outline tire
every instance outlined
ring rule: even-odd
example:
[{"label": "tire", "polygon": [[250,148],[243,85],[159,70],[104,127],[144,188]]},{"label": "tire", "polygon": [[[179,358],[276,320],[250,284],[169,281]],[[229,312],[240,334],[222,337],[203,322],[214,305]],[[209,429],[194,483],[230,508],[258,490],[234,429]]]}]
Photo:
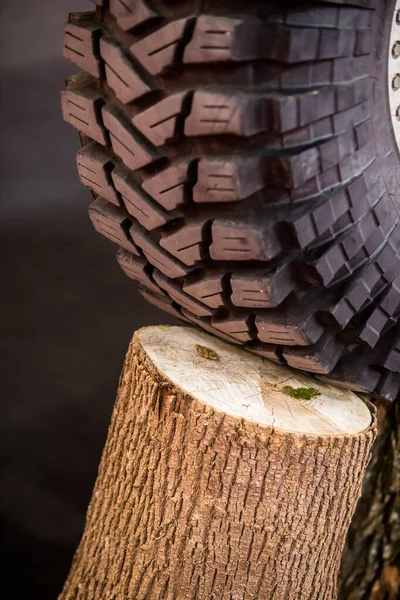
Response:
[{"label": "tire", "polygon": [[390,115],[387,89],[389,40],[395,3],[378,0],[285,1],[241,0],[99,0],[95,12],[71,14],[66,28],[64,54],[84,71],[70,78],[62,95],[63,117],[80,131],[83,146],[77,159],[80,178],[96,195],[89,211],[95,229],[118,245],[117,260],[127,276],[139,281],[141,293],[155,306],[262,356],[311,373],[322,379],[393,400],[400,392],[400,287],[399,158]]}]

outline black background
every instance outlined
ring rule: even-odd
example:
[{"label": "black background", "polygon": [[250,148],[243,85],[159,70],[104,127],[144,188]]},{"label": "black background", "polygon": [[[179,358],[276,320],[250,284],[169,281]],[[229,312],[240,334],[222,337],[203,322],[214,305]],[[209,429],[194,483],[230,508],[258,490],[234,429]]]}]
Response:
[{"label": "black background", "polygon": [[1,551],[0,599],[7,600],[26,598],[55,599],[60,591],[83,527],[85,514],[106,434],[121,366],[133,330],[149,323],[169,323],[173,320],[147,304],[137,292],[135,284],[121,272],[115,260],[115,246],[94,232],[87,216],[91,195],[79,182],[75,164],[75,154],[79,146],[77,132],[61,120],[59,93],[67,76],[78,70],[62,58],[62,29],[69,10],[92,10],[93,5],[83,0],[0,0],[0,253],[2,269],[1,284],[1,412],[0,419],[1,471],[0,475]]}]

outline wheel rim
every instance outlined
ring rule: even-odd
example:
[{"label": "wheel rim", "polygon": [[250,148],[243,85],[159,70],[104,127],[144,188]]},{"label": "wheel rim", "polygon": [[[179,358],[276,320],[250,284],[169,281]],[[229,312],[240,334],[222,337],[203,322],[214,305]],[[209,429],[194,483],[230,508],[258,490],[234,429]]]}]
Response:
[{"label": "wheel rim", "polygon": [[391,117],[394,135],[400,152],[400,0],[396,0],[396,3],[393,15],[388,55],[388,87]]}]

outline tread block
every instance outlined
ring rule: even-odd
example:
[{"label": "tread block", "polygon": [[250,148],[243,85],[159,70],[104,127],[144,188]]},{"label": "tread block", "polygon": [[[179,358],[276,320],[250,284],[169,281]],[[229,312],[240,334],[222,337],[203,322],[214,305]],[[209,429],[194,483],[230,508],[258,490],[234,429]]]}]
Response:
[{"label": "tread block", "polygon": [[376,0],[369,1],[367,0],[361,2],[358,0],[355,2],[348,2],[347,5],[357,5],[362,7],[362,10],[356,9],[349,6],[338,8],[339,13],[337,23],[338,28],[363,29],[371,28],[374,14],[373,11],[363,10],[364,7],[370,8],[374,8],[374,2],[376,5]]},{"label": "tread block", "polygon": [[379,303],[368,319],[359,333],[359,338],[366,343],[372,348],[377,344],[382,334],[397,322],[400,317],[400,274],[395,278]]},{"label": "tread block", "polygon": [[369,303],[373,301],[373,290],[377,290],[376,295],[383,290],[387,283],[382,277],[382,273],[377,265],[373,263],[362,272],[356,280],[352,281],[344,292],[343,297],[333,306],[329,310],[329,314],[333,317],[334,323],[343,329],[357,313]]},{"label": "tread block", "polygon": [[120,156],[125,165],[132,170],[136,170],[151,163],[159,157],[155,150],[153,149],[143,140],[134,131],[130,124],[113,108],[111,104],[107,104],[102,109],[102,115],[104,124],[109,132],[113,149],[116,154]]},{"label": "tread block", "polygon": [[90,13],[72,13],[68,22],[65,26],[63,55],[67,59],[74,63],[81,69],[97,78],[101,77],[102,69],[101,61],[98,58],[98,41],[102,31],[101,27],[95,22],[95,12]]},{"label": "tread block", "polygon": [[[348,157],[339,164],[324,172],[320,173],[314,177],[306,181],[303,185],[299,184],[297,188],[293,183],[286,187],[291,187],[290,200],[293,202],[308,200],[316,195],[324,193],[326,194],[332,191],[337,186],[348,183],[350,179],[360,176],[372,163],[374,159],[372,144],[368,144],[368,146]],[[319,160],[319,155],[318,155],[316,164],[314,162],[314,168]],[[301,167],[299,171],[301,180]]]},{"label": "tread block", "polygon": [[109,203],[103,198],[99,197],[89,206],[89,215],[95,229],[113,242],[119,245],[134,254],[139,255],[140,253],[137,247],[130,237],[129,228],[131,222],[123,209],[118,208],[114,205]]},{"label": "tread block", "polygon": [[130,173],[125,167],[119,166],[112,173],[112,179],[115,187],[121,195],[123,204],[130,215],[131,215],[144,227],[148,230],[151,230],[166,224],[172,217],[155,203],[146,193],[146,192],[139,187]]},{"label": "tread block", "polygon": [[153,276],[154,279],[159,286],[168,293],[169,296],[178,304],[197,316],[202,317],[208,317],[214,314],[213,310],[194,299],[183,291],[178,285],[170,280],[164,275],[155,269]]},{"label": "tread block", "polygon": [[222,332],[233,338],[238,340],[243,343],[246,342],[251,341],[257,336],[253,324],[254,318],[251,313],[244,314],[240,313],[231,313],[228,317],[222,318],[212,317],[211,324],[214,329]]},{"label": "tread block", "polygon": [[[349,6],[343,6],[343,4],[349,4],[344,0],[333,1],[329,3],[324,0],[315,0],[327,4],[331,4],[331,6],[308,6],[297,9],[294,7],[284,11],[282,16],[278,16],[277,21],[281,22],[287,25],[301,26],[328,27],[342,29],[363,29],[371,26],[371,12],[369,11],[356,9]],[[350,2],[353,6],[357,4],[364,7],[367,2]],[[342,5],[333,7],[332,4]]]},{"label": "tread block", "polygon": [[212,243],[210,247],[210,257],[214,260],[241,261],[255,260],[260,261],[268,261],[275,257],[281,250],[281,244],[277,234],[273,226],[267,227],[258,221],[250,222],[241,222],[240,218],[236,217],[231,220],[227,218],[223,218],[215,219],[212,225]]},{"label": "tread block", "polygon": [[180,124],[184,125],[182,119],[185,99],[189,95],[184,92],[169,96],[133,118],[132,123],[142,134],[156,146],[162,146],[180,133]]},{"label": "tread block", "polygon": [[394,401],[399,396],[400,392],[400,374],[391,372],[386,372],[382,377],[377,387],[374,391],[378,396],[386,399],[390,401]]},{"label": "tread block", "polygon": [[332,61],[333,72],[332,77],[332,81],[336,84],[353,81],[359,77],[361,77],[367,73],[369,56],[364,56],[359,56],[340,58]]},{"label": "tread block", "polygon": [[207,233],[209,229],[209,222],[201,218],[193,219],[179,228],[177,231],[163,236],[160,240],[160,246],[167,250],[171,254],[180,260],[185,264],[189,266],[193,265],[207,256]]},{"label": "tread block", "polygon": [[343,292],[342,298],[327,311],[339,327],[344,328],[357,313],[375,301],[377,297],[394,278],[397,274],[400,255],[400,248],[398,238],[400,232],[400,228],[398,225],[390,237],[392,238],[375,259],[358,275],[357,279],[353,280]]},{"label": "tread block", "polygon": [[[320,120],[328,116],[334,115],[336,107],[336,90],[319,90],[308,93],[299,95],[297,103],[298,107],[298,126],[304,126],[313,123],[317,120]],[[285,113],[281,111],[280,123],[284,128]],[[285,105],[290,102],[290,97],[286,100]]]},{"label": "tread block", "polygon": [[93,141],[91,138],[84,134],[85,133],[78,132],[79,137],[81,145],[81,147],[83,147],[87,145]]},{"label": "tread block", "polygon": [[325,7],[313,6],[307,6],[297,9],[295,7],[288,9],[283,9],[281,13],[278,13],[272,17],[276,22],[289,26],[316,27],[334,27],[337,25],[339,8],[330,7],[329,11]]},{"label": "tread block", "polygon": [[383,362],[379,361],[379,364],[389,371],[396,373],[400,373],[400,327],[397,327],[393,333],[392,338],[389,345],[389,350]]},{"label": "tread block", "polygon": [[346,346],[345,342],[340,340],[329,332],[326,332],[314,346],[308,346],[304,348],[284,348],[283,355],[289,366],[314,373],[327,374],[331,372],[337,363]]},{"label": "tread block", "polygon": [[271,38],[264,41],[268,58],[271,58],[289,63],[293,63],[309,61],[313,61],[318,58],[318,54],[320,39],[320,30],[312,28],[313,29],[304,28],[292,29],[280,27],[272,27],[269,31],[264,33],[264,37]]},{"label": "tread block", "polygon": [[331,372],[328,377],[317,377],[324,382],[355,391],[372,393],[378,385],[381,378],[381,372],[371,366],[372,355],[370,350],[358,349],[342,357],[338,364]]},{"label": "tread block", "polygon": [[245,345],[246,349],[253,353],[276,363],[280,364],[285,363],[284,358],[283,360],[280,346],[272,344],[266,344],[258,342],[253,342]]},{"label": "tread block", "polygon": [[284,165],[288,169],[290,174],[289,187],[297,188],[321,173],[321,167],[320,154],[324,147],[324,143],[317,148],[312,148],[305,150],[297,155],[291,157],[285,161],[281,159],[280,163],[284,169]]},{"label": "tread block", "polygon": [[130,229],[130,233],[134,241],[142,250],[144,254],[152,265],[165,275],[173,279],[187,275],[190,270],[185,265],[173,257],[156,243],[138,223],[133,223]]},{"label": "tread block", "polygon": [[[364,178],[362,177],[347,188],[334,194],[320,206],[313,210],[303,210],[299,216],[293,215],[293,220],[287,222],[292,234],[300,248],[312,248],[333,239],[365,216],[370,208],[381,198],[384,192],[384,187],[381,179],[368,191]],[[353,198],[355,190],[357,197]]]},{"label": "tread block", "polygon": [[[328,90],[324,89],[290,95],[271,96],[270,100],[274,116],[272,127],[275,132],[283,134],[293,131],[294,137],[299,129],[309,126],[312,136],[303,141],[311,141],[315,138],[335,134],[348,134],[351,146],[356,142],[349,135],[350,129],[355,128],[355,137],[359,146],[364,145],[368,139],[371,123],[372,107],[369,99],[373,93],[363,80],[362,85],[342,86]],[[344,152],[349,141],[343,141],[342,146]]]},{"label": "tread block", "polygon": [[100,53],[105,65],[106,81],[117,97],[123,104],[128,104],[142,97],[153,89],[149,84],[141,79],[135,70],[131,62],[125,55],[119,46],[109,37],[103,36],[100,41]]},{"label": "tread block", "polygon": [[348,132],[354,128],[355,130],[355,137],[357,137],[357,128],[365,123],[369,123],[369,119],[371,118],[373,108],[369,100],[367,100],[355,106],[352,106],[346,110],[340,111],[333,115],[332,119],[334,132],[338,134]]},{"label": "tread block", "polygon": [[153,75],[160,75],[167,69],[175,64],[178,49],[184,38],[185,31],[190,19],[185,18],[173,21],[160,28],[155,32],[135,43],[130,47],[130,51],[146,70]]},{"label": "tread block", "polygon": [[[273,129],[278,133],[285,133],[299,128],[303,128],[307,125],[317,123],[325,118],[334,115],[336,107],[336,95],[335,90],[313,90],[313,92],[309,92],[290,95],[279,95],[270,97],[274,113],[274,118]],[[329,131],[333,132],[333,125],[331,122]]]},{"label": "tread block", "polygon": [[255,158],[241,158],[227,157],[222,159],[201,158],[198,164],[197,180],[193,190],[193,199],[195,203],[220,202],[227,202],[240,201],[258,191],[265,186],[265,178],[260,167],[260,161]]},{"label": "tread block", "polygon": [[262,313],[257,314],[255,322],[258,332],[258,337],[260,341],[268,343],[294,346],[298,345],[303,346],[307,346],[315,344],[320,339],[324,332],[324,328],[319,322],[316,317],[316,313],[324,307],[324,301],[317,298],[306,298],[302,300],[293,300],[286,305],[276,309],[272,309]]},{"label": "tread block", "polygon": [[[160,293],[154,293],[153,291],[139,285],[139,291],[144,298],[149,302],[155,306],[163,311],[168,313],[177,318],[183,320],[187,320],[184,315],[181,314],[180,310],[176,307],[171,299],[167,296]],[[158,291],[161,292],[161,290]]]},{"label": "tread block", "polygon": [[101,107],[104,103],[103,95],[92,85],[87,86],[68,88],[61,92],[61,97],[62,111],[64,120],[72,125],[82,133],[103,145],[107,144],[108,137],[102,123],[101,111]]},{"label": "tread block", "polygon": [[293,215],[293,220],[289,220],[285,223],[290,228],[292,236],[296,241],[298,247],[303,249],[308,248],[310,249],[319,244],[321,240],[324,241],[333,237],[333,233],[329,235],[338,220],[342,218],[346,213],[349,204],[346,192],[341,190],[313,211],[307,210],[298,216]]},{"label": "tread block", "polygon": [[[305,191],[301,186],[309,180],[319,174],[319,149],[311,148],[291,157],[279,156],[269,156],[258,153],[250,156],[237,157],[233,156],[215,159],[200,159],[198,166],[198,180],[193,190],[193,198],[195,202],[218,202],[242,200],[262,190],[267,186],[272,185],[290,189],[299,187],[296,197],[293,193],[293,200],[301,198],[304,193],[311,194],[321,192],[319,188],[310,190],[309,185]],[[283,190],[272,194],[269,189],[267,194],[263,195],[263,202],[269,202],[282,201]],[[291,201],[286,198],[284,202]]]},{"label": "tread block", "polygon": [[255,19],[245,20],[209,15],[203,15],[197,18],[192,38],[185,48],[183,60],[187,64],[227,61],[246,61],[256,59],[270,59],[291,64],[299,62],[344,57],[351,55],[355,45],[356,35],[354,31],[348,30],[308,28],[289,28],[276,25],[266,24]]},{"label": "tread block", "polygon": [[348,156],[354,153],[357,148],[354,137],[353,130],[339,135],[335,138],[324,143],[319,148],[321,171],[326,171],[343,161]]},{"label": "tread block", "polygon": [[204,273],[201,278],[197,278],[194,280],[184,282],[183,289],[186,293],[196,299],[200,302],[212,308],[216,309],[225,305],[225,281],[229,276],[225,273],[211,273],[213,274]]},{"label": "tread block", "polygon": [[185,199],[187,194],[187,188],[189,176],[189,163],[183,161],[165,169],[155,176],[147,178],[142,184],[142,188],[159,204],[169,211],[174,210],[185,203]]},{"label": "tread block", "polygon": [[[349,9],[347,5],[354,7],[356,6],[368,9],[368,8],[375,9],[377,0],[332,0],[328,3],[327,0],[314,0],[315,2],[325,4],[329,3],[332,4],[345,5],[347,6],[342,8],[340,14],[344,13],[343,17],[344,15],[348,19],[347,12]],[[366,12],[365,10],[361,12]]]},{"label": "tread block", "polygon": [[114,168],[115,164],[107,151],[101,146],[95,142],[90,142],[81,149],[77,155],[77,162],[78,170],[81,182],[86,186],[90,188],[98,195],[104,198],[117,206],[121,206],[120,197],[112,182],[111,176],[111,172]]},{"label": "tread block", "polygon": [[[356,48],[357,40],[357,35],[355,31],[347,29],[321,29],[320,32],[318,53],[317,55],[319,60],[335,59],[352,56]],[[363,49],[360,42],[359,46],[359,50],[361,50],[355,54],[361,55]]]},{"label": "tread block", "polygon": [[301,64],[292,64],[290,69],[282,70],[279,76],[279,86],[288,90],[295,88],[303,87],[306,80],[308,86],[319,87],[333,83],[338,85],[351,84],[356,80],[365,76],[368,72],[368,57],[362,56],[357,57],[350,57],[305,63]]},{"label": "tread block", "polygon": [[127,276],[142,283],[147,288],[159,294],[161,293],[159,287],[154,282],[152,278],[153,267],[148,262],[145,258],[135,256],[130,252],[122,248],[120,248],[117,253],[117,260],[121,268]]},{"label": "tread block", "polygon": [[237,19],[208,15],[201,15],[196,20],[193,33],[191,39],[185,47],[183,55],[183,63],[190,64],[235,60],[232,54],[235,41],[237,29],[243,21]]},{"label": "tread block", "polygon": [[370,54],[369,53],[373,42],[372,31],[368,30],[366,31],[358,31],[356,35],[356,40],[355,55],[357,56]]},{"label": "tread block", "polygon": [[237,92],[233,94],[203,90],[194,91],[190,115],[186,117],[184,131],[185,135],[189,137],[227,134],[245,137],[251,136],[268,129],[271,124],[271,114],[269,110],[269,100],[261,96]]},{"label": "tread block", "polygon": [[295,289],[296,285],[291,264],[285,264],[273,270],[252,270],[251,273],[233,273],[230,281],[232,290],[231,301],[236,307],[259,308],[271,308],[276,307]]},{"label": "tread block", "polygon": [[352,85],[343,86],[337,88],[337,110],[342,111],[352,107],[356,109],[357,106],[371,98],[373,93],[373,83],[370,78],[364,78],[356,82],[353,82]]},{"label": "tread block", "polygon": [[[188,311],[184,308],[182,308],[182,313],[186,318],[190,322],[200,327],[206,331],[214,335],[216,334],[216,330],[212,326],[209,319],[197,317]],[[240,341],[220,331],[218,334],[218,337],[223,339],[228,342],[237,345],[243,345]]]},{"label": "tread block", "polygon": [[311,29],[305,28],[286,28],[277,26],[266,28],[263,33],[260,31],[262,38],[261,44],[264,48],[263,55],[267,58],[282,61],[288,63],[293,63],[317,60],[318,56],[320,34],[320,30],[312,28]]},{"label": "tread block", "polygon": [[[309,266],[311,277],[319,279],[325,286],[352,274],[360,266],[369,259],[368,244],[371,240],[371,236],[376,237],[379,233],[373,213],[368,213],[355,228],[352,228],[349,232],[335,240],[329,249],[325,252]],[[370,244],[375,248],[382,244]],[[311,274],[315,269],[315,275]]]},{"label": "tread block", "polygon": [[148,6],[145,0],[109,0],[109,5],[110,13],[115,17],[118,24],[124,31],[129,31],[134,30],[139,26],[153,22],[160,17]]}]

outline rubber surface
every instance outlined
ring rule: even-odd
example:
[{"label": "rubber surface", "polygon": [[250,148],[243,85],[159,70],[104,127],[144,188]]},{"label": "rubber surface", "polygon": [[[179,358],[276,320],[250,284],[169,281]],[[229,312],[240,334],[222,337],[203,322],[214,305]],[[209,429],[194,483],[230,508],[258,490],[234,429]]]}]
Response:
[{"label": "rubber surface", "polygon": [[63,117],[81,132],[83,143],[77,159],[81,182],[93,190],[96,199],[88,210],[95,229],[120,246],[116,258],[127,276],[139,281],[143,295],[160,308],[257,353],[351,388],[394,399],[400,392],[400,233],[397,171],[399,162],[391,130],[385,90],[385,48],[391,5],[373,0],[289,2],[236,1],[112,0],[99,3],[96,12],[72,14],[66,27],[64,55],[85,71],[71,78],[62,94]]}]

